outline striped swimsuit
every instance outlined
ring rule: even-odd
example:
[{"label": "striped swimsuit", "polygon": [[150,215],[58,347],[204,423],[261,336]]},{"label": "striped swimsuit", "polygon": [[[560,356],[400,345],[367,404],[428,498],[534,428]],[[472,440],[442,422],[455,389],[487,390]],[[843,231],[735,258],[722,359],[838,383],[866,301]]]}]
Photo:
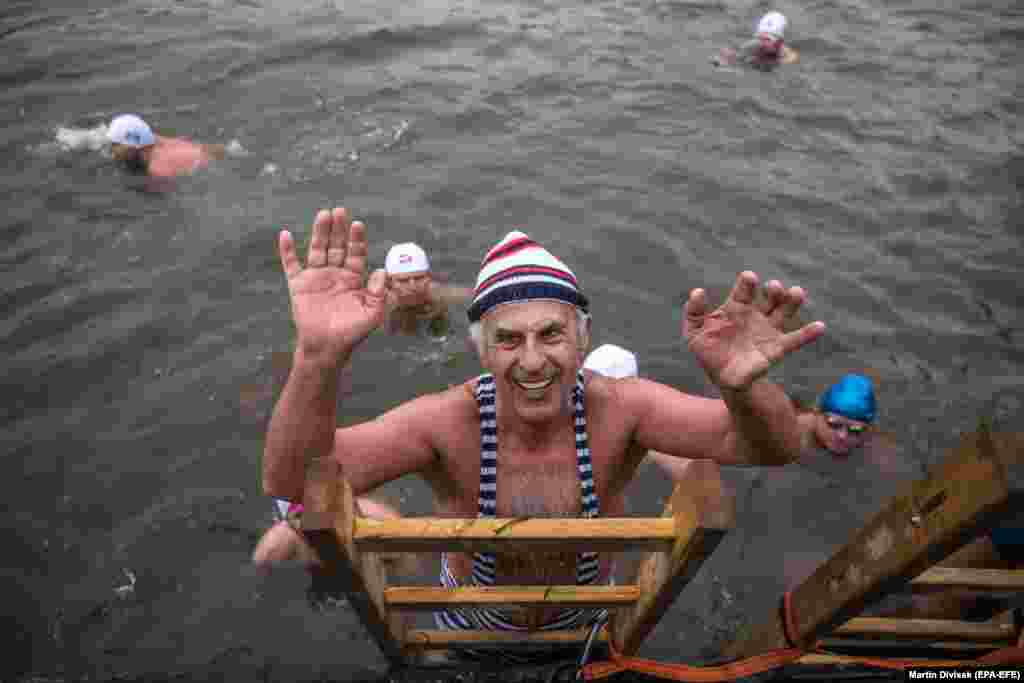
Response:
[{"label": "striped swimsuit", "polygon": [[[479,517],[495,518],[496,514],[497,433],[495,407],[495,384],[493,375],[486,374],[477,381],[476,396],[479,407],[481,436],[481,459],[479,505]],[[599,507],[594,485],[587,435],[583,398],[584,394],[583,375],[581,370],[573,391],[575,438],[583,517],[594,517],[598,515]],[[500,609],[480,607],[447,610],[435,612],[435,621],[440,629],[526,631],[526,627],[510,622]],[[541,631],[580,628],[604,616],[605,610],[571,608],[562,610],[549,621],[540,626]],[[474,553],[471,584],[477,586],[493,586],[495,582],[495,557],[493,553]],[[576,572],[578,585],[587,585],[594,582],[599,572],[598,553],[588,552],[578,555]],[[454,588],[458,585],[450,570],[447,555],[441,555],[440,583],[447,588]]]}]

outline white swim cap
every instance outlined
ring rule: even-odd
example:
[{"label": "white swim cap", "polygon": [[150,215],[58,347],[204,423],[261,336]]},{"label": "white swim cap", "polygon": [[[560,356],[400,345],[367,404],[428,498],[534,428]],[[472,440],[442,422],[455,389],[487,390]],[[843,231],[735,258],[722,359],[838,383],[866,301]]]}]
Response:
[{"label": "white swim cap", "polygon": [[150,127],[139,116],[128,114],[117,116],[110,124],[108,134],[111,143],[126,145],[137,148],[155,144],[155,137]]},{"label": "white swim cap", "polygon": [[400,274],[430,270],[429,260],[423,249],[414,243],[409,242],[395,245],[390,249],[386,257],[385,268],[388,274]]},{"label": "white swim cap", "polygon": [[776,38],[782,39],[787,23],[785,16],[778,12],[769,12],[762,17],[757,26],[755,33],[763,33],[771,35]]},{"label": "white swim cap", "polygon": [[585,360],[583,367],[605,376],[615,378],[636,377],[638,373],[638,366],[635,354],[621,347],[611,344],[604,344],[590,353]]}]

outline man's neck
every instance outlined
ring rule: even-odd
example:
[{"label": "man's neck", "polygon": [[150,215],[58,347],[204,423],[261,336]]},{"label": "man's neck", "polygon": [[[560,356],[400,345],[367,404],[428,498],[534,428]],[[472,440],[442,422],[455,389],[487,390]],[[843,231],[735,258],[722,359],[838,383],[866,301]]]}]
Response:
[{"label": "man's neck", "polygon": [[503,410],[503,406],[508,406],[510,402],[502,401],[499,394],[496,403],[496,419],[499,436],[499,443],[511,448],[521,448],[528,451],[537,451],[542,450],[556,442],[560,432],[573,423],[573,411],[567,401],[563,409],[552,419],[536,422],[522,420],[509,406]]}]

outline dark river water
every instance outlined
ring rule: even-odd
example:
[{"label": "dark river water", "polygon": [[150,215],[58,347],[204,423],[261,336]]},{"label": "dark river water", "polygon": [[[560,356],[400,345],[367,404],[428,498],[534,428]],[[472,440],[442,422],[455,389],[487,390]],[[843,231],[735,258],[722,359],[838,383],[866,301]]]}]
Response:
[{"label": "dark river water", "polygon": [[[1024,7],[1016,0],[946,3],[923,0],[782,3],[660,0],[383,2],[327,0],[164,0],[11,2],[0,9],[3,281],[2,470],[7,512],[2,534],[5,655],[0,678],[94,679],[164,675],[207,680],[342,680],[383,671],[386,664],[347,609],[321,614],[306,605],[302,572],[261,578],[248,564],[249,552],[272,516],[258,483],[262,438],[292,334],[286,289],[275,251],[275,232],[287,225],[304,241],[316,209],[343,204],[367,222],[375,266],[394,242],[416,240],[451,281],[472,282],[485,249],[519,226],[572,266],[593,303],[596,343],[615,342],[637,352],[642,374],[700,395],[713,392],[679,338],[680,294],[701,285],[719,300],[743,268],[808,290],[805,318],[825,320],[828,335],[772,371],[790,393],[806,400],[842,372],[866,370],[878,380],[881,434],[870,458],[779,470],[725,470],[738,501],[738,523],[640,653],[664,661],[694,660],[714,650],[743,620],[762,621],[781,591],[807,575],[906,479],[919,476],[985,414],[1018,427],[1022,412],[1022,232]],[[447,343],[374,337],[358,354],[344,419],[357,420],[479,372],[459,315],[457,333]],[[228,158],[158,194],[113,166],[102,140],[112,115],[138,112],[159,131],[228,145]],[[749,37],[758,15],[783,10],[800,63],[771,73],[713,68],[708,57]],[[671,486],[647,468],[632,489],[631,512],[655,514]],[[417,480],[388,484],[383,495],[415,515],[430,511],[428,492]]]}]

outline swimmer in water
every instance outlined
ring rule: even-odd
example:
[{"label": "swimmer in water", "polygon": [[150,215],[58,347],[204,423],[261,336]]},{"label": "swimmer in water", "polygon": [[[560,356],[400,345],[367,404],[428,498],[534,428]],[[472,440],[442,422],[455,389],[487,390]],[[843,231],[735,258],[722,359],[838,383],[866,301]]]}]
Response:
[{"label": "swimmer in water", "polygon": [[784,33],[787,23],[785,16],[778,12],[769,12],[760,19],[755,31],[754,39],[746,42],[737,49],[723,48],[719,56],[711,59],[716,66],[730,66],[738,64],[745,64],[759,68],[772,68],[780,64],[792,64],[799,60],[798,51],[784,44]]},{"label": "swimmer in water", "polygon": [[466,303],[473,295],[472,288],[446,285],[435,282],[431,270],[429,260],[424,250],[414,243],[408,242],[394,245],[389,251],[385,261],[385,270],[388,276],[389,288],[387,296],[385,328],[391,334],[417,334],[423,328],[433,338],[445,338],[450,330],[448,310],[451,305]]},{"label": "swimmer in water", "polygon": [[834,456],[845,457],[864,445],[876,416],[876,402],[871,379],[859,374],[851,373],[843,376],[819,397],[817,410],[800,412],[798,419],[805,430],[804,442],[807,448],[824,448]]},{"label": "swimmer in water", "polygon": [[108,138],[111,143],[111,151],[113,158],[134,172],[157,178],[169,178],[190,173],[225,155],[224,145],[211,145],[198,143],[182,138],[173,138],[156,135],[147,123],[136,115],[126,114],[115,117],[108,128]]},{"label": "swimmer in water", "polygon": [[[317,555],[301,535],[301,516],[304,505],[274,498],[274,510],[277,521],[264,533],[253,552],[252,561],[258,568],[268,571],[276,564],[291,561],[299,562],[310,568],[318,563]],[[400,518],[397,508],[382,500],[366,495],[357,498],[355,502],[357,515],[382,520]],[[421,570],[421,557],[414,553],[382,553],[380,557],[386,569],[401,575],[415,574]]]}]

